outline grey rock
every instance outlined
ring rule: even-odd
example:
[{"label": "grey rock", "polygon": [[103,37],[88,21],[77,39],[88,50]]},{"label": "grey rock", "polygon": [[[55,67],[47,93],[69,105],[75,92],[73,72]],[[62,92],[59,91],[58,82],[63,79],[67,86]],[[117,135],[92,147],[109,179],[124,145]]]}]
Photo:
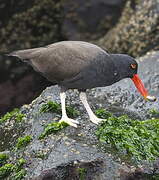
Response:
[{"label": "grey rock", "polygon": [[[158,162],[155,166],[143,168],[138,168],[132,167],[123,163],[117,157],[113,157],[109,152],[105,152],[101,149],[97,147],[98,141],[94,133],[97,128],[97,126],[91,123],[81,103],[80,103],[77,91],[68,91],[67,104],[72,105],[77,109],[80,110],[80,115],[76,119],[81,123],[77,129],[69,126],[56,134],[50,135],[43,140],[39,140],[38,138],[44,129],[44,125],[57,120],[61,117],[54,113],[39,113],[41,106],[49,100],[52,100],[60,103],[59,94],[59,88],[56,86],[52,86],[43,91],[42,94],[29,105],[24,105],[21,109],[27,116],[25,130],[22,135],[32,135],[33,140],[26,148],[13,153],[16,157],[21,156],[27,160],[27,174],[26,179],[40,180],[44,180],[48,179],[53,180],[79,180],[82,175],[87,180],[126,180],[131,178],[134,179],[148,180],[158,168]],[[135,117],[143,119],[148,116],[148,110],[154,108],[158,108],[158,102],[155,103],[145,102],[136,90],[130,79],[123,80],[109,87],[93,89],[88,91],[88,96],[90,104],[92,105],[94,109],[101,107],[106,108],[114,113],[118,115],[126,113],[135,119]],[[155,52],[138,59],[139,63],[139,74],[143,80],[146,86],[152,94],[158,96],[159,92],[158,80],[159,76],[159,60],[158,62],[159,52]],[[45,154],[43,158],[38,158],[37,153]],[[83,173],[83,175],[79,174],[80,169]],[[4,143],[9,143],[5,141]]]}]

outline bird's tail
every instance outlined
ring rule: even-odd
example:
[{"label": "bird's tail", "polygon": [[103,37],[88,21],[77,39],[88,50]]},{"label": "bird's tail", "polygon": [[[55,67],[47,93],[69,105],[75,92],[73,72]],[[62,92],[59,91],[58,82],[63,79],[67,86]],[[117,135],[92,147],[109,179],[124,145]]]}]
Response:
[{"label": "bird's tail", "polygon": [[10,56],[12,56],[17,57],[23,60],[28,60],[32,58],[33,58],[34,54],[34,52],[35,52],[41,49],[42,48],[35,48],[31,49],[27,49],[23,50],[14,51],[8,54],[5,55]]}]

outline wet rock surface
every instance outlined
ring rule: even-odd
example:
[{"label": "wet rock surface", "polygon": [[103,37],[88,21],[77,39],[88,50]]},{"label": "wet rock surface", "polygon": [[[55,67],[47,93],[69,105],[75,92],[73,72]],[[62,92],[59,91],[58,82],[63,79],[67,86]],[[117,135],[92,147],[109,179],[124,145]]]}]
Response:
[{"label": "wet rock surface", "polygon": [[[4,137],[8,134],[5,132],[12,133],[15,138],[11,140],[15,142],[18,136],[31,135],[33,138],[32,142],[25,148],[11,153],[11,157],[15,158],[22,157],[28,161],[26,166],[27,172],[26,179],[43,180],[49,179],[70,180],[77,180],[81,178],[94,180],[98,179],[100,180],[113,179],[117,180],[119,179],[123,180],[134,179],[148,180],[153,177],[154,174],[158,173],[159,169],[158,163],[152,166],[144,164],[142,168],[140,167],[136,168],[128,164],[122,163],[118,156],[114,157],[108,152],[104,152],[97,146],[98,140],[94,134],[97,126],[89,121],[88,117],[79,99],[77,91],[68,91],[67,104],[71,105],[80,111],[80,115],[76,118],[80,123],[77,129],[70,126],[55,134],[50,135],[39,141],[39,137],[44,130],[44,126],[49,123],[60,119],[60,115],[55,113],[40,113],[39,111],[42,105],[43,104],[50,100],[60,103],[59,94],[59,88],[56,86],[52,86],[43,91],[42,94],[29,105],[24,105],[20,110],[27,115],[24,124],[25,130],[19,133],[19,131],[14,132],[11,127],[11,131],[6,131],[0,135]],[[158,105],[158,101],[154,103],[146,102],[143,99],[136,90],[130,79],[127,79],[115,84],[112,86],[103,88],[99,88],[88,91],[88,98],[91,105],[94,109],[102,107],[107,109],[117,115],[126,114],[134,118],[138,117],[144,120],[148,115],[148,110],[154,108],[159,109]],[[139,59],[139,74],[149,90],[152,94],[158,97],[159,91],[158,80],[159,74],[158,70],[159,66],[159,52],[154,52]],[[3,141],[3,147],[2,151],[8,150],[8,140]],[[5,126],[3,124],[1,128],[5,130]],[[12,124],[12,125],[14,129],[14,124]]]}]

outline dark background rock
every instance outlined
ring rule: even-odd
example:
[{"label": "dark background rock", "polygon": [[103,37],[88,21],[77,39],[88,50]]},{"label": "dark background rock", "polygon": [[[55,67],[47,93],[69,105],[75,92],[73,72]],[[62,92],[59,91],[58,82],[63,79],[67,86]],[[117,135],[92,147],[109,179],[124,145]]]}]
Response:
[{"label": "dark background rock", "polygon": [[63,17],[62,1],[43,0],[33,1],[22,1],[20,2],[15,0],[13,1],[4,1],[0,2],[1,7],[0,34],[0,41],[1,45],[0,50],[0,76],[1,74],[0,83],[0,96],[1,100],[0,107],[0,114],[2,114],[14,108],[14,107],[18,107],[25,103],[31,102],[43,89],[50,84],[46,79],[42,78],[42,76],[32,70],[32,68],[14,58],[9,58],[2,55],[9,52],[14,50],[34,47],[41,46],[58,41],[66,39],[62,35],[60,30]]},{"label": "dark background rock", "polygon": [[126,53],[135,57],[143,55],[147,52],[153,50],[158,50],[159,48],[159,43],[158,45],[159,37],[158,31],[159,25],[159,2],[156,0],[137,0],[133,1],[129,0],[126,4],[126,5],[122,13],[122,15],[117,25],[112,29],[103,37],[98,41],[98,45],[99,44],[111,52],[120,53]]},{"label": "dark background rock", "polygon": [[85,40],[87,41],[94,40],[102,36],[115,25],[120,17],[123,8],[126,1],[127,0],[114,0],[110,1],[106,0],[87,0],[89,1],[81,0],[69,0],[65,2],[64,7],[64,12],[65,16],[64,21],[62,25],[62,31],[68,39],[73,40]]}]

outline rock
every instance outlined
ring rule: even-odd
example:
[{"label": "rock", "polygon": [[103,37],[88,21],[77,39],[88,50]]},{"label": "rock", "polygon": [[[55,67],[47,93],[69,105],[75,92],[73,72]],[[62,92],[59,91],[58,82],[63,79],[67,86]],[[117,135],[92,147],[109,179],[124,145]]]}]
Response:
[{"label": "rock", "polygon": [[[49,85],[52,84],[49,82],[44,78],[36,73],[32,72],[32,70],[29,74],[28,71],[21,74],[12,73],[16,76],[14,76],[1,83],[0,84],[0,100],[1,98],[0,107],[0,115],[12,110],[13,108],[18,107],[26,103],[30,103],[33,99],[33,97],[37,97],[41,92],[44,89]],[[17,76],[21,75],[20,76],[20,77]]]},{"label": "rock", "polygon": [[[94,0],[90,0],[86,2],[82,0],[78,1],[74,1],[70,0],[66,2],[66,1],[61,0],[57,2],[49,0],[41,0],[35,1],[35,0],[30,3],[23,1],[20,4],[17,0],[11,3],[4,1],[1,5],[1,10],[0,17],[4,16],[0,21],[0,33],[1,39],[0,41],[1,45],[0,52],[6,52],[17,49],[22,49],[26,48],[42,46],[58,41],[68,39],[85,39],[94,39],[93,36],[96,37],[96,33],[100,37],[113,26],[116,22],[120,15],[125,2],[125,0],[114,0],[110,2],[103,0],[99,0],[98,2]],[[16,7],[14,9],[10,7]]]},{"label": "rock", "polygon": [[[42,46],[61,40],[59,39],[64,39],[62,36],[60,29],[61,23],[63,19],[61,8],[62,8],[62,2],[60,1],[57,2],[49,0],[41,0],[35,1],[35,0],[29,5],[28,6],[28,2],[22,2],[22,4],[19,3],[18,4],[16,0],[12,5],[13,6],[17,6],[22,10],[15,12],[14,13],[14,14],[11,13],[9,18],[7,18],[8,22],[6,22],[4,26],[1,27],[0,31],[1,41],[0,39],[1,46],[0,51],[2,52],[6,52],[17,49],[21,49],[35,47]],[[5,5],[3,11],[6,11],[7,5]],[[22,5],[24,8],[21,8]]]},{"label": "rock", "polygon": [[101,0],[95,1],[97,0],[90,0],[86,2],[86,1],[82,0],[78,1],[70,0],[64,3],[64,17],[65,15],[64,21],[62,24],[62,31],[65,36],[67,39],[72,40],[84,40],[88,41],[89,38],[89,40],[93,40],[103,36],[107,31],[115,25],[119,18],[121,14],[121,13],[123,6],[124,8],[125,0],[112,0],[114,1]]},{"label": "rock", "polygon": [[98,45],[99,44],[111,52],[120,53],[126,53],[135,57],[143,55],[147,52],[153,50],[158,50],[159,48],[158,42],[159,40],[158,32],[159,22],[159,2],[156,0],[139,0],[133,1],[129,0],[126,5],[122,13],[122,15],[117,25],[112,29],[103,37],[98,41]]},{"label": "rock", "polygon": [[[71,180],[86,179],[97,180],[95,179],[104,180],[108,179],[123,180],[133,179],[149,180],[158,170],[158,163],[151,167],[147,167],[143,165],[143,167],[135,167],[124,163],[119,159],[114,158],[109,152],[103,152],[101,148],[97,148],[98,140],[94,133],[97,128],[97,126],[88,120],[88,116],[80,102],[77,100],[79,99],[77,91],[68,91],[67,105],[73,105],[76,109],[80,110],[80,115],[76,119],[81,123],[77,129],[70,126],[54,134],[50,135],[43,140],[39,140],[39,137],[44,130],[44,125],[57,120],[61,117],[55,113],[40,113],[41,105],[50,100],[60,102],[59,95],[59,88],[56,86],[52,86],[43,91],[42,94],[29,105],[21,107],[21,111],[27,115],[24,126],[25,130],[18,136],[27,135],[31,135],[33,138],[32,142],[26,147],[18,151],[13,151],[11,155],[13,159],[21,157],[27,160],[27,164],[25,168],[27,169],[27,174],[25,179],[42,180],[50,179],[57,180],[62,180],[67,179]],[[158,102],[155,103],[145,102],[135,89],[130,79],[119,81],[111,87],[99,88],[88,91],[90,104],[95,108],[103,107],[108,109],[118,115],[126,113],[134,118],[136,117],[145,118],[148,116],[148,110],[154,108],[158,108]],[[159,61],[158,63],[159,52],[153,52],[155,53],[150,53],[143,57],[138,59],[139,63],[139,74],[143,80],[150,92],[158,97],[159,90],[158,81],[159,73],[158,75]],[[9,139],[7,139],[2,143],[8,144]],[[5,138],[6,134],[2,134],[1,136]],[[17,135],[15,139],[11,141],[17,140]],[[4,151],[8,149],[1,149]]]}]

